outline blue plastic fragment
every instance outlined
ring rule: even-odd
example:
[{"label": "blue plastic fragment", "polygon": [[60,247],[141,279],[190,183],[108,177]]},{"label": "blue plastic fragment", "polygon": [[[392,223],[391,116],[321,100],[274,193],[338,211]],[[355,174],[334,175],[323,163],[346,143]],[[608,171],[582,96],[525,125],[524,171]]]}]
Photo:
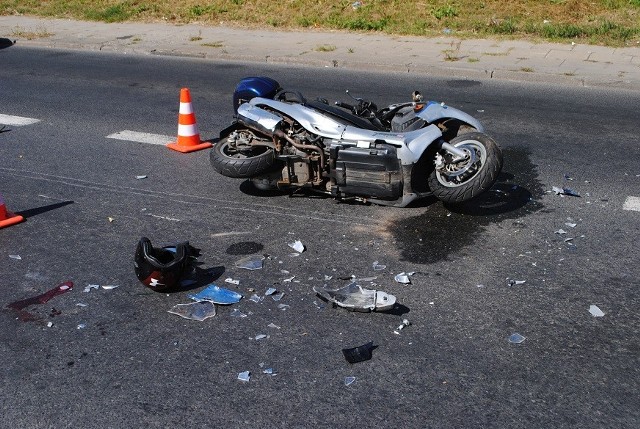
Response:
[{"label": "blue plastic fragment", "polygon": [[215,303],[224,305],[238,303],[243,296],[237,292],[228,289],[222,288],[214,284],[208,285],[208,287],[196,294],[188,295],[189,298],[198,301],[209,301]]}]

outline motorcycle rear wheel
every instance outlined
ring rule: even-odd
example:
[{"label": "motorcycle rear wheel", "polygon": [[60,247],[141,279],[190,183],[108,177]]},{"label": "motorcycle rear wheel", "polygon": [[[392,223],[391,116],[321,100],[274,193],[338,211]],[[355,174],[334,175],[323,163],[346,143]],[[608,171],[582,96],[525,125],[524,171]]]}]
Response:
[{"label": "motorcycle rear wheel", "polygon": [[254,146],[244,147],[240,149],[231,145],[228,138],[215,144],[210,153],[210,161],[213,168],[219,173],[224,176],[234,178],[250,178],[274,169],[278,163],[273,149],[266,146]]},{"label": "motorcycle rear wheel", "polygon": [[446,203],[460,203],[471,200],[491,188],[497,179],[503,164],[503,158],[501,149],[493,139],[485,134],[478,132],[471,132],[460,135],[448,142],[458,148],[466,151],[470,155],[464,160],[453,162],[444,159],[444,165],[440,168],[436,167],[428,177],[429,186],[435,197]]}]

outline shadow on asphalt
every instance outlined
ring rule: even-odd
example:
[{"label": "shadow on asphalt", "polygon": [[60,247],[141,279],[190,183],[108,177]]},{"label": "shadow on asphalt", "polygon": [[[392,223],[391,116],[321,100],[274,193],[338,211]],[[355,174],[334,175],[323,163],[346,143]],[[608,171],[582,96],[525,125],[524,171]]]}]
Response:
[{"label": "shadow on asphalt", "polygon": [[24,210],[16,213],[23,216],[27,218],[39,215],[47,212],[53,210],[63,207],[70,204],[72,204],[75,202],[69,200],[40,207]]}]

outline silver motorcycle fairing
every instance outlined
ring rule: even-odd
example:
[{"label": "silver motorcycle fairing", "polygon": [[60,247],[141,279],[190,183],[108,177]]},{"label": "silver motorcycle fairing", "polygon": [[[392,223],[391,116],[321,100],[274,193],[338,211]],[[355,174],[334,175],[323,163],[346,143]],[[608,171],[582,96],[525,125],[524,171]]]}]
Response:
[{"label": "silver motorcycle fairing", "polygon": [[274,132],[279,122],[277,114],[264,110],[259,106],[268,106],[293,118],[302,126],[309,131],[342,144],[363,147],[372,147],[377,142],[383,141],[388,144],[398,147],[398,157],[403,165],[411,165],[418,161],[427,147],[442,136],[440,129],[434,125],[430,125],[424,128],[406,133],[398,133],[367,130],[348,125],[344,125],[330,117],[300,104],[291,104],[263,98],[254,98],[248,103],[244,103],[238,109],[238,116],[257,123],[263,128]]},{"label": "silver motorcycle fairing", "polygon": [[326,115],[300,104],[292,104],[264,98],[256,97],[239,107],[238,111],[238,115],[243,116],[245,111],[251,109],[251,107],[258,108],[261,106],[268,106],[275,110],[280,111],[297,121],[303,127],[309,131],[327,138],[340,139],[344,131],[346,126]]},{"label": "silver motorcycle fairing", "polygon": [[484,132],[484,128],[480,122],[472,116],[464,112],[453,107],[448,106],[443,103],[438,103],[431,100],[426,106],[415,114],[429,123],[437,122],[437,120],[445,118],[452,118],[457,119],[470,125],[477,129],[480,132]]}]

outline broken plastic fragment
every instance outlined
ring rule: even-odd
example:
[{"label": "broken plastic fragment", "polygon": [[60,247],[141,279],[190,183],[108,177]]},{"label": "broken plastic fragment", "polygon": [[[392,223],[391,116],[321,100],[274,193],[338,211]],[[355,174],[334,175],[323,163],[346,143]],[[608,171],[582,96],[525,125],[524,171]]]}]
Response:
[{"label": "broken plastic fragment", "polygon": [[47,324],[47,328],[48,326],[49,328],[53,326],[53,322],[49,321]]},{"label": "broken plastic fragment", "polygon": [[374,261],[372,266],[375,271],[380,271],[385,269],[386,267],[386,265],[379,264],[379,262],[378,261]]},{"label": "broken plastic fragment", "polygon": [[523,342],[523,341],[527,338],[517,333],[513,333],[508,339],[509,342],[515,344],[519,344]]},{"label": "broken plastic fragment", "polygon": [[232,278],[226,278],[225,281],[227,283],[233,284],[235,285],[239,285],[240,281]]},{"label": "broken plastic fragment", "polygon": [[566,222],[565,225],[571,228],[575,228],[577,225],[576,223]]},{"label": "broken plastic fragment", "polygon": [[594,305],[590,305],[589,311],[593,317],[603,317],[605,314],[598,306]]},{"label": "broken plastic fragment", "polygon": [[257,303],[261,302],[264,298],[257,295],[258,294],[254,294],[248,299],[251,301]]},{"label": "broken plastic fragment", "polygon": [[411,283],[409,276],[409,274],[408,274],[404,272],[397,274],[395,277],[395,281],[399,283],[407,284]]},{"label": "broken plastic fragment", "polygon": [[251,376],[251,372],[249,371],[239,372],[237,379],[244,382],[248,382],[249,381]]},{"label": "broken plastic fragment", "polygon": [[290,305],[284,304],[279,304],[278,307],[279,309],[284,310],[285,310],[290,307]]},{"label": "broken plastic fragment", "polygon": [[86,324],[82,323],[80,324],[78,324],[77,327],[78,330],[86,328]]},{"label": "broken plastic fragment", "polygon": [[294,241],[296,242],[290,243],[287,245],[292,248],[297,252],[300,253],[304,252],[305,248],[305,247],[301,241],[299,240]]},{"label": "broken plastic fragment", "polygon": [[100,285],[96,284],[89,284],[91,285],[86,286],[83,291],[88,293],[89,292],[93,289],[99,289]]},{"label": "broken plastic fragment", "polygon": [[290,283],[295,277],[296,276],[292,276],[292,277],[284,279],[283,278],[283,283]]},{"label": "broken plastic fragment", "polygon": [[345,377],[344,382],[345,386],[348,386],[354,383],[356,379],[355,377],[349,376],[347,377]]},{"label": "broken plastic fragment", "polygon": [[508,280],[508,286],[519,285],[526,283],[526,280]]},{"label": "broken plastic fragment", "polygon": [[354,311],[368,312],[369,311],[386,311],[392,309],[396,302],[396,297],[387,293],[370,289],[365,289],[353,282],[339,289],[328,289],[316,286],[313,289],[319,297],[338,306]]},{"label": "broken plastic fragment", "polygon": [[276,329],[280,329],[280,326],[273,324],[275,323],[269,323],[271,324],[267,325],[267,327]]},{"label": "broken plastic fragment", "polygon": [[564,195],[579,197],[580,197],[580,194],[576,191],[570,188],[564,187],[562,187]]},{"label": "broken plastic fragment", "polygon": [[224,305],[238,303],[243,296],[237,292],[228,289],[222,288],[214,284],[212,284],[197,294],[188,295],[188,297],[196,301],[209,301],[215,303]]},{"label": "broken plastic fragment", "polygon": [[350,363],[356,363],[372,359],[372,352],[374,348],[373,342],[370,342],[358,347],[342,349],[343,354],[346,360]]},{"label": "broken plastic fragment", "polygon": [[9,255],[9,258],[17,260],[21,260],[22,259],[20,255]]},{"label": "broken plastic fragment", "polygon": [[236,307],[230,314],[231,317],[243,318],[247,317],[247,314],[243,313],[238,309]]},{"label": "broken plastic fragment", "polygon": [[257,340],[259,340],[264,339],[268,337],[266,334],[258,334],[260,335],[256,335],[254,339]]},{"label": "broken plastic fragment", "polygon": [[252,255],[238,260],[235,264],[236,267],[249,270],[257,270],[263,268],[263,262],[265,257],[261,255]]},{"label": "broken plastic fragment", "polygon": [[139,180],[147,178],[147,175],[139,175],[135,176],[135,178]]},{"label": "broken plastic fragment", "polygon": [[190,320],[202,321],[216,315],[216,309],[214,303],[207,301],[199,301],[194,303],[182,304],[178,304],[171,308],[168,312]]},{"label": "broken plastic fragment", "polygon": [[272,299],[275,301],[279,301],[283,298],[285,294],[283,292],[276,295],[272,295]]},{"label": "broken plastic fragment", "polygon": [[274,376],[278,374],[272,369],[274,368],[267,368],[263,370],[263,373],[269,375]]},{"label": "broken plastic fragment", "polygon": [[106,290],[110,290],[114,289],[118,287],[118,285],[101,285],[102,289]]},{"label": "broken plastic fragment", "polygon": [[266,296],[272,295],[277,292],[277,289],[271,287],[267,289],[265,293]]},{"label": "broken plastic fragment", "polygon": [[556,234],[562,235],[568,233],[562,229],[557,229],[559,230],[555,231],[555,235]]}]

